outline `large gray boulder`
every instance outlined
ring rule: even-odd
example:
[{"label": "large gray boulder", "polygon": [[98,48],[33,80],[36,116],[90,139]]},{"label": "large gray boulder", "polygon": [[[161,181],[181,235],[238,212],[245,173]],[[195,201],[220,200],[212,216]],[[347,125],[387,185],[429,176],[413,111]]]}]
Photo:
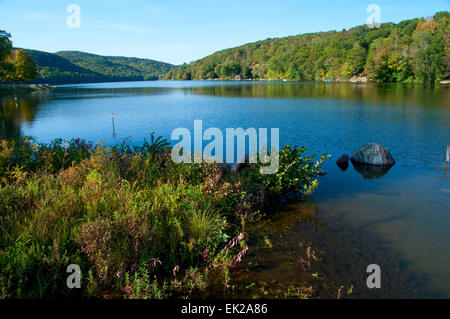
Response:
[{"label": "large gray boulder", "polygon": [[365,164],[376,165],[382,165],[391,166],[395,164],[395,161],[388,149],[385,148],[379,144],[373,143],[369,143],[356,150],[351,158],[352,162],[356,162]]}]

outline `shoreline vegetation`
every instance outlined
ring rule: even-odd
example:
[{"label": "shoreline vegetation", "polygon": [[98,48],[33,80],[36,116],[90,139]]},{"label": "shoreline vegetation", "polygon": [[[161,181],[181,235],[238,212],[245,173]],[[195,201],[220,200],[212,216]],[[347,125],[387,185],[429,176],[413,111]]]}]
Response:
[{"label": "shoreline vegetation", "polygon": [[1,90],[8,91],[29,91],[54,89],[55,87],[54,85],[44,84],[0,84],[0,92]]},{"label": "shoreline vegetation", "polygon": [[[356,80],[318,81],[313,81],[289,80],[285,79],[281,80],[269,79],[253,79],[249,80],[237,79],[230,79],[226,80],[220,79],[202,79],[196,81],[210,81],[233,82],[257,82],[278,83],[282,82],[289,83],[349,83],[359,85],[363,85],[368,83],[391,84],[422,85],[426,86],[431,85],[450,85],[450,80],[444,80],[434,83],[394,82],[385,82],[369,80]],[[37,91],[52,90],[58,87],[58,84],[53,85],[46,83],[40,84],[0,84],[0,92],[6,93],[10,92],[15,93],[24,93],[32,91]],[[193,80],[185,80],[163,79],[154,79],[150,80],[141,80],[135,81],[131,80],[127,81],[120,81],[123,82],[169,81],[195,81]],[[111,82],[98,82],[92,83],[115,83],[118,81],[113,81]],[[86,82],[81,82],[79,83],[70,83],[73,84],[86,84]]]},{"label": "shoreline vegetation", "polygon": [[[309,198],[318,186],[319,168],[328,155],[317,158],[305,155],[306,148],[286,146],[280,151],[280,166],[276,174],[264,175],[259,174],[259,164],[241,164],[235,169],[220,164],[176,164],[171,160],[168,142],[153,135],[141,146],[133,146],[127,142],[110,147],[101,142],[95,145],[79,139],[68,141],[56,140],[49,144],[38,143],[31,138],[0,141],[0,298],[43,298],[66,297],[103,298],[177,298],[202,296],[211,284],[219,282],[232,298],[230,273],[245,257],[249,249],[246,243],[252,234],[246,234],[247,226],[260,221],[275,203],[291,198],[302,201]],[[80,265],[82,276],[82,289],[67,289],[67,267],[72,264]],[[296,297],[309,298],[313,291],[305,286]]]}]

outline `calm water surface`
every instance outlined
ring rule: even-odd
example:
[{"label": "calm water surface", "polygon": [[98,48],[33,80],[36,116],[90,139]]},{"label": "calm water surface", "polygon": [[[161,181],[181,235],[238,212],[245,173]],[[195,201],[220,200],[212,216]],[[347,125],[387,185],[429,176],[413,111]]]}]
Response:
[{"label": "calm water surface", "polygon": [[[5,137],[31,135],[45,143],[57,138],[69,139],[77,136],[94,142],[101,139],[110,144],[119,143],[128,138],[138,145],[153,131],[169,139],[173,129],[183,126],[193,131],[193,120],[203,119],[203,128],[216,127],[224,130],[228,127],[280,128],[280,144],[305,145],[310,153],[329,153],[334,157],[323,165],[328,174],[321,178],[321,184],[313,199],[317,219],[326,224],[328,237],[308,237],[327,246],[325,265],[330,264],[322,270],[332,276],[347,276],[351,269],[338,257],[346,255],[345,259],[359,265],[358,272],[369,264],[378,263],[382,269],[391,269],[396,262],[396,275],[413,271],[415,275],[406,279],[408,285],[415,284],[417,289],[430,290],[433,296],[450,296],[450,185],[448,177],[444,177],[445,151],[450,135],[450,93],[448,85],[429,88],[400,85],[330,83],[270,83],[195,81],[189,82],[148,82],[107,83],[59,87],[51,91],[35,92],[16,96],[0,95],[0,136]],[[388,173],[379,178],[365,178],[351,166],[345,171],[341,171],[334,162],[343,153],[352,154],[355,149],[368,142],[377,142],[389,148],[397,163]],[[308,232],[300,227],[285,233],[273,250],[260,264],[269,259],[277,262],[255,271],[256,276],[271,276],[276,279],[289,281],[289,274],[296,271],[288,257],[295,254],[297,237]],[[407,297],[407,291],[390,275],[383,277],[384,296]],[[347,236],[348,241],[341,248],[323,243]],[[292,209],[279,218],[289,220],[300,214],[298,209]],[[276,219],[267,230],[275,237],[278,225],[285,225]],[[288,253],[278,254],[283,245],[289,245]],[[115,133],[112,128],[111,112],[115,112]],[[358,242],[368,240],[372,243],[364,248]],[[361,289],[358,295],[365,296],[365,292]],[[362,273],[361,282],[366,280]]]}]

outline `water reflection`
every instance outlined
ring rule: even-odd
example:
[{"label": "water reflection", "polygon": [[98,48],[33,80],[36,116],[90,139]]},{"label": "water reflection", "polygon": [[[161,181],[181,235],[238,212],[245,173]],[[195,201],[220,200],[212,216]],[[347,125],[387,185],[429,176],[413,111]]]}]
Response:
[{"label": "water reflection", "polygon": [[351,161],[353,165],[353,166],[357,172],[367,179],[372,179],[379,178],[385,175],[391,169],[393,165],[373,165],[362,163],[352,160]]},{"label": "water reflection", "polygon": [[349,155],[347,154],[343,154],[337,159],[336,163],[337,165],[341,170],[342,171],[346,171],[348,169],[349,165]]},{"label": "water reflection", "polygon": [[377,101],[388,102],[411,102],[425,106],[434,106],[439,105],[444,107],[448,106],[448,101],[450,97],[448,86],[434,86],[426,87],[418,85],[404,84],[390,84],[368,83],[364,84],[344,83],[324,83],[303,82],[299,83],[266,83],[252,84],[248,83],[231,85],[201,86],[185,89],[191,91],[196,94],[216,96],[235,97],[281,98],[329,98],[345,100],[359,100],[375,102]]},{"label": "water reflection", "polygon": [[0,96],[0,138],[16,138],[21,136],[21,127],[23,123],[32,123],[39,111],[40,105],[49,100],[49,94],[44,92],[37,92],[24,96],[9,95],[7,96]]},{"label": "water reflection", "polygon": [[78,100],[82,99],[105,98],[127,96],[135,96],[158,95],[165,95],[174,93],[174,90],[178,90],[181,88],[161,87],[108,87],[104,88],[100,86],[101,87],[94,87],[90,86],[82,87],[75,87],[67,86],[65,87],[60,87],[53,91],[54,98],[58,100],[64,100],[68,99],[73,100],[73,99]]}]

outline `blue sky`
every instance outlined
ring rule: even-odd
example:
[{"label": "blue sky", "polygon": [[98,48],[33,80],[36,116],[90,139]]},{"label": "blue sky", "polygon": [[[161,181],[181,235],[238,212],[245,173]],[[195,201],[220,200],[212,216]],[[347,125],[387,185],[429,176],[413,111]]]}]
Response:
[{"label": "blue sky", "polygon": [[[398,22],[405,19],[430,16],[438,11],[450,10],[450,0],[393,0],[389,1],[373,0],[312,1],[292,0],[131,0],[126,1],[104,0],[0,0],[0,28],[11,33],[15,47],[35,49],[53,52],[61,50],[78,50],[97,54],[131,56],[154,59],[176,64],[196,60],[219,50],[272,37],[278,37],[309,32],[338,30],[364,24],[369,15],[366,11],[368,4],[378,4],[381,9],[381,22]],[[66,11],[69,4],[78,4],[81,9],[81,29],[71,29],[67,27],[66,20],[69,15]]]}]

